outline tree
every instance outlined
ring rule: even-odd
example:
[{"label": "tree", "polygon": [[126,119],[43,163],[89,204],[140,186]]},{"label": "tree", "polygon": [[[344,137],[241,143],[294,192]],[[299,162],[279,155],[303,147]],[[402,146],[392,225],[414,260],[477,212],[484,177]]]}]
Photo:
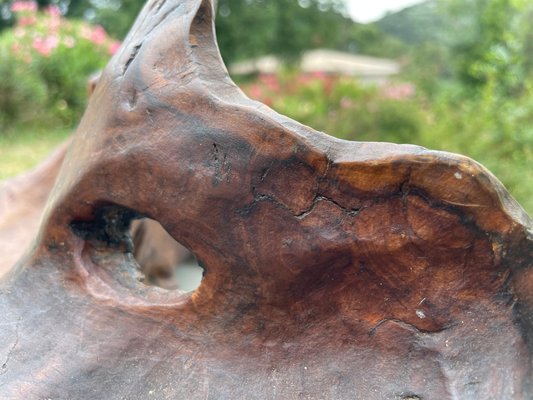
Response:
[{"label": "tree", "polygon": [[379,57],[396,58],[407,53],[409,49],[409,45],[397,37],[388,34],[382,31],[376,23],[367,24],[349,23],[345,28],[345,33],[342,37],[342,43],[339,47],[346,51]]},{"label": "tree", "polygon": [[375,24],[380,31],[393,36],[401,40],[406,43],[419,45],[418,44],[437,41],[442,31],[443,19],[442,14],[438,12],[438,5],[437,0],[428,0],[424,2],[404,9],[397,12],[388,14],[378,21]]},{"label": "tree", "polygon": [[[68,17],[84,18],[95,24],[101,25],[113,36],[119,38],[123,38],[130,28],[133,22],[143,6],[144,2],[139,0],[93,0],[89,1],[85,0],[35,0],[40,8],[44,8],[53,4],[58,6],[64,15]],[[0,7],[0,29],[7,27],[12,25],[13,16],[10,10],[13,0],[2,0]]]},{"label": "tree", "polygon": [[449,46],[455,70],[460,81],[468,86],[477,87],[496,82],[499,89],[508,94],[521,89],[527,70],[526,56],[524,52],[525,46],[524,18],[528,5],[527,1],[517,0],[440,0],[447,18],[446,40]]},{"label": "tree", "polygon": [[[290,61],[298,58],[302,51],[310,48],[323,47],[338,47],[347,25],[352,25],[352,21],[344,16],[344,0],[218,0],[217,32],[222,55],[228,63],[241,59],[267,54],[274,54]],[[67,17],[85,18],[93,23],[102,25],[110,34],[118,38],[123,38],[128,31],[143,5],[141,0],[38,0],[39,7],[45,7],[51,4],[57,4]],[[9,25],[11,16],[7,16],[11,1],[4,1],[5,17],[2,22]]]},{"label": "tree", "polygon": [[343,2],[336,0],[279,0],[275,1],[259,0],[219,0],[217,20],[217,35],[222,55],[228,63],[238,60],[265,54],[275,54],[289,61],[297,59],[302,52],[307,49],[321,47],[334,47],[338,44],[343,33],[343,27],[348,20],[343,15]]}]

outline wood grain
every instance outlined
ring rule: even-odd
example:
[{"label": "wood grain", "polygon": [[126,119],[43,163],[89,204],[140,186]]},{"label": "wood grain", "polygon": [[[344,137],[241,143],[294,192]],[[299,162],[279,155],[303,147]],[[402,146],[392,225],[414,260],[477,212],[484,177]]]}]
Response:
[{"label": "wood grain", "polygon": [[[231,81],[219,55],[214,36],[212,3],[204,0],[149,0],[120,50],[103,73],[74,138],[49,201],[34,250],[1,282],[0,292],[0,389],[6,398],[173,399],[532,399],[533,233],[531,220],[489,171],[468,158],[407,145],[342,141],[305,127],[245,97]],[[148,286],[139,281],[127,233],[131,220],[144,216],[158,220],[174,238],[193,252],[207,272],[200,287],[192,295]]]}]

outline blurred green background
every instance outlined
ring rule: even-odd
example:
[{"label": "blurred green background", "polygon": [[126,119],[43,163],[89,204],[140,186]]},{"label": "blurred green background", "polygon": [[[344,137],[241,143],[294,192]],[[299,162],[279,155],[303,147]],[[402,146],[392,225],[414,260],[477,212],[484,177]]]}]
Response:
[{"label": "blurred green background", "polygon": [[[429,148],[466,154],[484,164],[503,182],[529,213],[533,215],[533,26],[533,2],[525,0],[430,0],[387,15],[373,23],[356,23],[349,17],[343,0],[218,0],[217,34],[221,52],[235,79],[248,95],[303,123],[345,139],[419,144]],[[103,68],[117,48],[144,3],[137,0],[41,0],[37,2],[17,1],[0,1],[0,179],[6,179],[35,165],[72,132],[86,105],[86,83],[89,75]],[[320,55],[327,60],[328,55],[341,58],[354,68],[346,70],[321,68]],[[276,62],[274,67],[262,69],[260,57],[267,55]],[[396,72],[379,74],[384,65]],[[315,49],[336,50],[329,53]]]}]

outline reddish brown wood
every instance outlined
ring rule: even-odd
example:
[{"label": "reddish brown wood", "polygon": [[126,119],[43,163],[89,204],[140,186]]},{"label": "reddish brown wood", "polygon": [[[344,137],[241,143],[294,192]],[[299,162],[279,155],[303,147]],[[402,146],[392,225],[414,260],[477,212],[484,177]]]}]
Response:
[{"label": "reddish brown wood", "polygon": [[[43,210],[64,158],[71,140],[69,140],[64,143],[47,159],[30,171],[0,184],[0,255],[0,277],[9,271],[28,248],[38,231],[39,223]],[[146,283],[160,282],[160,286],[176,288],[177,282],[175,278],[176,266],[185,260],[189,255],[188,250],[178,243],[155,221],[144,218],[132,222],[130,231],[134,244],[134,256],[141,269],[147,277]],[[89,81],[94,85],[94,80]]]},{"label": "reddish brown wood", "polygon": [[[120,50],[103,73],[64,162],[32,252],[0,285],[0,355],[3,359],[0,387],[6,398],[169,399],[532,399],[533,233],[531,220],[487,170],[465,157],[426,150],[416,146],[341,141],[298,124],[245,97],[227,76],[214,40],[211,2],[196,0],[149,1]],[[155,219],[195,254],[207,271],[200,288],[190,295],[147,286],[138,280],[127,236],[129,221],[142,215]]]}]

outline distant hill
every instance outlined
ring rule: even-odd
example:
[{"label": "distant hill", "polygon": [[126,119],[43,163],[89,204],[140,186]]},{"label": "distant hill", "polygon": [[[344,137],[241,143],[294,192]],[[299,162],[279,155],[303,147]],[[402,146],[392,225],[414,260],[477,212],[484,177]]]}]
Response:
[{"label": "distant hill", "polygon": [[409,53],[418,46],[425,43],[438,43],[443,32],[444,20],[441,14],[436,0],[428,0],[422,3],[408,7],[397,12],[389,13],[379,20],[368,24],[362,24],[350,21],[350,23],[346,28],[342,43],[338,47],[344,51],[380,57],[398,59]]},{"label": "distant hill", "polygon": [[439,13],[437,2],[433,0],[428,1],[408,7],[400,11],[388,14],[381,19],[374,23],[381,31],[402,41],[407,44],[413,45],[425,42],[430,42],[437,41],[443,25],[443,21]]}]

